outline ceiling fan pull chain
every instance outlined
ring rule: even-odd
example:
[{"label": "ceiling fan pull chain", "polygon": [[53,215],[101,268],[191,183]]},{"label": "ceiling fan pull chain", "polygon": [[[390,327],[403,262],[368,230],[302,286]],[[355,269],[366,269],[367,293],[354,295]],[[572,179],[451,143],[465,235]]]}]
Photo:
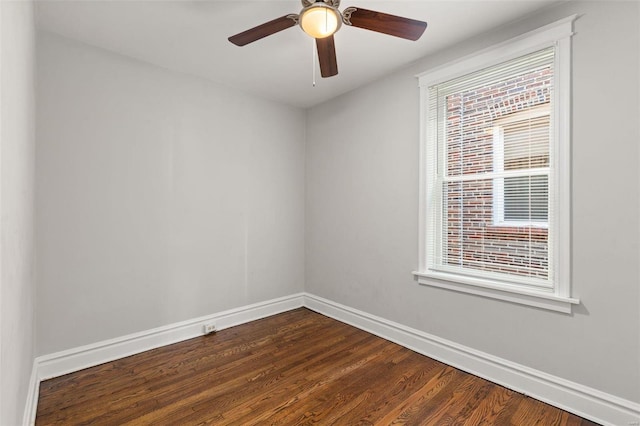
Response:
[{"label": "ceiling fan pull chain", "polygon": [[315,39],[312,39],[312,86],[315,87],[316,85],[316,64],[315,66],[316,51],[315,47],[316,47],[315,43],[316,43]]}]

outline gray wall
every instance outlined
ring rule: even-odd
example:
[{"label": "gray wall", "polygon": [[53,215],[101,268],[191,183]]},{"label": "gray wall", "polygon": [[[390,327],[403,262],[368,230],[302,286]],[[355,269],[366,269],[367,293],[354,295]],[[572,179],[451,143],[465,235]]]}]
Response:
[{"label": "gray wall", "polygon": [[0,5],[0,93],[0,233],[0,390],[0,425],[21,425],[34,355],[34,293],[35,289],[34,272],[34,80],[35,34],[32,1],[10,2],[2,1]]},{"label": "gray wall", "polygon": [[205,81],[175,73],[48,34],[41,34],[38,43],[38,112],[36,153],[38,354],[46,354],[302,291],[304,282],[304,149],[305,111],[258,99]]},{"label": "gray wall", "polygon": [[[571,2],[440,52],[386,78],[309,110],[307,132],[306,255],[306,291],[435,335],[567,379],[637,402],[640,398],[640,383],[639,194],[639,29],[638,2]],[[573,175],[572,193],[573,295],[583,302],[568,315],[418,285],[411,276],[418,262],[419,93],[415,74],[575,13],[580,13],[573,42]]]}]

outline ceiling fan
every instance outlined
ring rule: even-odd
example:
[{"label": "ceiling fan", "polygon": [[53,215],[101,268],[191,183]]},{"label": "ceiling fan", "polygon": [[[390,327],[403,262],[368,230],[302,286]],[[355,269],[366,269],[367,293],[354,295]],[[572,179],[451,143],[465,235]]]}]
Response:
[{"label": "ceiling fan", "polygon": [[427,26],[426,22],[355,7],[346,7],[342,13],[338,9],[341,0],[301,0],[303,7],[299,14],[289,14],[229,37],[229,41],[238,46],[243,46],[298,24],[305,33],[315,38],[321,72],[321,77],[330,77],[338,74],[336,54],[333,34],[340,29],[342,23],[348,26],[357,27],[414,41],[419,39],[424,32]]}]

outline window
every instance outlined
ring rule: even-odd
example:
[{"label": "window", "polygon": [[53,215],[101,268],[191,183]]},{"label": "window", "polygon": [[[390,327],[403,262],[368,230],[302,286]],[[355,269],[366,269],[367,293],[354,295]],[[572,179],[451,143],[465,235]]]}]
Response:
[{"label": "window", "polygon": [[578,301],[569,297],[570,284],[569,251],[569,85],[569,38],[574,17],[570,17],[478,55],[421,75],[423,137],[420,270],[414,273],[420,283],[566,312]]},{"label": "window", "polygon": [[[521,111],[509,114],[502,118],[496,120],[491,130],[493,141],[492,151],[493,161],[493,171],[497,173],[514,172],[512,174],[527,173],[527,176],[507,176],[493,179],[493,226],[531,226],[548,227],[549,171],[550,111],[549,101],[534,107],[526,107]],[[552,76],[550,71],[545,79],[547,84]]]}]

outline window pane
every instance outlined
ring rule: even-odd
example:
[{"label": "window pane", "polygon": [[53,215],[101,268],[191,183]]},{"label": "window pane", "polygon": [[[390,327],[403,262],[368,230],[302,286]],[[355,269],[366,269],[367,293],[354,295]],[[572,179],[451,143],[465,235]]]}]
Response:
[{"label": "window pane", "polygon": [[[504,161],[504,170],[526,169],[549,166],[549,138],[550,128],[549,103],[534,108],[530,108],[523,111],[506,116],[502,121],[515,120],[501,124],[503,137]],[[542,117],[533,115],[532,113],[543,113]]]},{"label": "window pane", "polygon": [[[462,268],[491,273],[505,273],[525,277],[544,279],[548,278],[548,232],[546,228],[522,227],[497,227],[492,225],[492,214],[491,210],[493,185],[492,179],[479,179],[445,183],[443,190],[443,217],[445,218],[442,239],[444,243],[442,265],[450,267]],[[546,176],[536,176],[536,180],[546,180]]]},{"label": "window pane", "polygon": [[508,222],[511,221],[515,222],[519,221],[524,222],[548,222],[548,176],[544,175],[537,176],[509,177],[504,179],[504,220]]},{"label": "window pane", "polygon": [[[486,85],[461,88],[459,92],[449,94],[444,97],[445,107],[445,129],[444,140],[446,151],[446,176],[455,176],[490,172],[494,170],[493,145],[495,124],[505,121],[501,126],[504,132],[504,170],[518,168],[547,167],[549,147],[549,108],[552,90],[552,64],[548,65],[507,77],[506,79],[487,83]],[[515,122],[509,118],[517,115],[523,117]]]}]

